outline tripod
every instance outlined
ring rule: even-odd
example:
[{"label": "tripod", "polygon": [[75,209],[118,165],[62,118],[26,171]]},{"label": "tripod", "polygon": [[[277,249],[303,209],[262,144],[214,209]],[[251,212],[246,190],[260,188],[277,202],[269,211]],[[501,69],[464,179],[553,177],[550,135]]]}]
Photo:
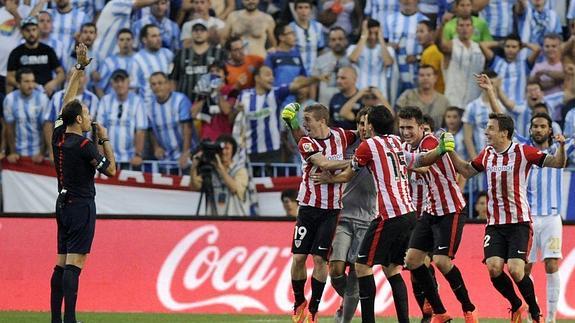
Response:
[{"label": "tripod", "polygon": [[198,216],[201,206],[203,199],[204,201],[204,209],[205,215],[217,216],[218,214],[215,199],[213,186],[212,179],[212,175],[211,171],[207,172],[201,172],[202,180],[202,185],[200,195],[196,212],[196,216]]}]

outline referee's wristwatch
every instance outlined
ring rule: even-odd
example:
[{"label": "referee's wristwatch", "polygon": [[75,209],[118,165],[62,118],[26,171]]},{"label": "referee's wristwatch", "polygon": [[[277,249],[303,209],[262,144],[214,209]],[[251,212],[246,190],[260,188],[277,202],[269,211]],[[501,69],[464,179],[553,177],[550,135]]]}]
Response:
[{"label": "referee's wristwatch", "polygon": [[77,70],[83,70],[81,71],[85,70],[85,66],[79,63],[77,63],[76,62],[75,67]]},{"label": "referee's wristwatch", "polygon": [[98,139],[98,144],[100,145],[104,145],[105,142],[110,141],[108,138],[102,138]]}]

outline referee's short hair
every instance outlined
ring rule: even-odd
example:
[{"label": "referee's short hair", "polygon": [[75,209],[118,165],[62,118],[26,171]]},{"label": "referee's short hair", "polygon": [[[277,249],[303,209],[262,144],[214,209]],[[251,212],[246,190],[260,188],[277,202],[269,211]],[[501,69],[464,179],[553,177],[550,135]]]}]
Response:
[{"label": "referee's short hair", "polygon": [[329,114],[329,109],[325,106],[324,105],[319,103],[315,103],[307,106],[304,109],[304,113],[312,113],[314,119],[319,120],[324,119],[327,125],[328,124],[329,124],[330,119]]},{"label": "referee's short hair", "polygon": [[65,105],[62,111],[62,119],[64,126],[69,126],[75,123],[76,121],[76,117],[82,115],[82,111],[83,107],[80,101],[76,99],[72,101]]},{"label": "referee's short hair", "polygon": [[507,136],[508,140],[513,138],[514,130],[514,122],[512,118],[508,115],[504,113],[490,113],[489,115],[489,119],[497,120],[499,128],[499,131],[507,131]]}]

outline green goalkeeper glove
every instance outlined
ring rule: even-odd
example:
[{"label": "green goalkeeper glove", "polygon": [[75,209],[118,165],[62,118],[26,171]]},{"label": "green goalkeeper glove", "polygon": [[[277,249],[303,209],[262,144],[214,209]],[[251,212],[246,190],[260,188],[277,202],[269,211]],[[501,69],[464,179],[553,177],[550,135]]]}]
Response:
[{"label": "green goalkeeper glove", "polygon": [[289,127],[293,130],[293,129],[297,129],[300,127],[299,124],[297,114],[300,108],[301,107],[299,103],[291,103],[286,106],[283,109],[281,113],[282,118]]},{"label": "green goalkeeper glove", "polygon": [[442,155],[447,152],[453,152],[455,149],[455,142],[454,138],[452,134],[448,132],[441,133],[439,145],[440,152]]}]

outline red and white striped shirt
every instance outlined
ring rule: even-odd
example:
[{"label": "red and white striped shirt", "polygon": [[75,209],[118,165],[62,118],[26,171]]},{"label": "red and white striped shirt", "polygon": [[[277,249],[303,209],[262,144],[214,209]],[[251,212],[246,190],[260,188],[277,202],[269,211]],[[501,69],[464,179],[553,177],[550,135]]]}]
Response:
[{"label": "red and white striped shirt", "polygon": [[408,164],[410,168],[415,161],[415,154],[403,151],[400,140],[397,136],[389,135],[384,135],[371,138],[361,143],[355,153],[353,162],[354,166],[368,166],[374,177],[375,183],[378,193],[378,205],[379,215],[385,220],[391,218],[400,216],[415,211],[411,198],[407,174]]},{"label": "red and white striped shirt", "polygon": [[487,175],[488,192],[487,193],[487,207],[488,225],[492,225],[518,223],[531,221],[530,212],[527,196],[527,189],[529,172],[534,165],[541,167],[547,155],[536,148],[526,145],[515,143],[511,143],[510,147],[502,153],[497,153],[492,146],[488,146],[482,150],[480,154],[470,163],[479,172],[485,171]]},{"label": "red and white striped shirt", "polygon": [[[430,166],[428,171],[422,175],[428,188],[426,195],[416,197],[425,199],[425,203],[421,202],[424,211],[435,216],[441,216],[453,213],[458,213],[465,207],[466,203],[456,179],[458,175],[448,154],[444,154],[437,162]],[[410,150],[416,153],[424,153],[435,149],[439,144],[439,140],[431,134],[427,134],[420,142],[418,147]],[[420,202],[414,200],[414,204]]]},{"label": "red and white striped shirt", "polygon": [[412,171],[409,173],[410,189],[413,204],[416,210],[417,217],[423,216],[422,215],[425,210],[425,207],[428,201],[427,195],[428,193],[428,187],[422,174]]},{"label": "red and white striped shirt", "polygon": [[314,154],[320,153],[329,160],[344,160],[347,146],[352,144],[356,138],[355,132],[339,128],[331,128],[329,136],[325,139],[315,139],[307,136],[301,138],[298,144],[298,148],[302,158],[302,181],[300,185],[298,197],[299,205],[308,206],[324,209],[342,209],[343,184],[339,183],[317,185],[310,179],[310,175],[323,171],[308,160]]}]

